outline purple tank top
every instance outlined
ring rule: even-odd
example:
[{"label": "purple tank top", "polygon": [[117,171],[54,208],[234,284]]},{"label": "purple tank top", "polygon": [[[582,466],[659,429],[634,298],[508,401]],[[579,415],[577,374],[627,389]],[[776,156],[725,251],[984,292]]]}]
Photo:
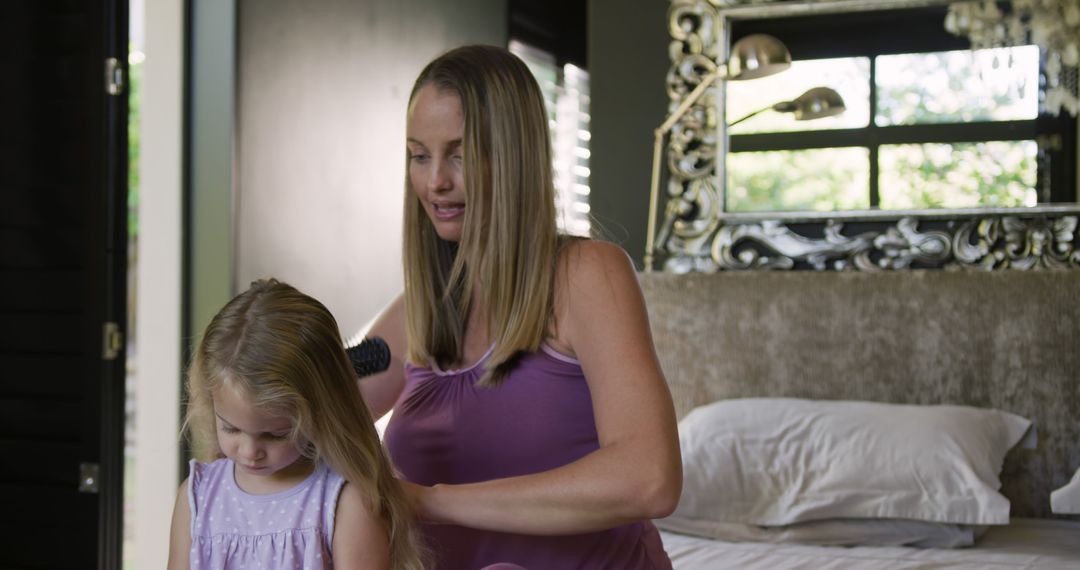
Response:
[{"label": "purple tank top", "polygon": [[192,461],[188,489],[188,498],[191,511],[191,534],[190,569],[291,569],[295,568],[332,569],[331,548],[336,503],[345,481],[341,476],[321,462],[301,484],[282,492],[268,495],[253,495],[245,492],[235,483],[233,462],[228,459],[220,459],[209,464]]},{"label": "purple tank top", "polygon": [[[422,485],[471,483],[550,470],[572,462],[599,448],[590,394],[579,362],[544,345],[541,351],[524,356],[498,389],[475,388],[488,354],[468,369],[445,371],[405,364],[405,385],[385,433],[385,442],[395,465],[406,479]],[[534,536],[476,530],[452,525],[423,525],[423,530],[433,550],[440,570],[475,570],[494,563],[515,563],[530,570],[569,569],[671,570],[671,566],[655,527],[648,520],[599,532],[562,536]]]}]

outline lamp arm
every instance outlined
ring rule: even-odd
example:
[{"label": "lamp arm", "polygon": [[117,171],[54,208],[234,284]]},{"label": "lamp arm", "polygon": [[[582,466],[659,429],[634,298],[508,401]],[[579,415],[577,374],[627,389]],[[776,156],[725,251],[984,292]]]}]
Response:
[{"label": "lamp arm", "polygon": [[704,94],[707,89],[718,80],[722,78],[722,72],[727,68],[721,68],[717,71],[707,74],[682,102],[654,132],[654,140],[649,207],[649,217],[647,226],[646,247],[644,262],[645,272],[651,272],[655,247],[654,238],[657,213],[663,138],[674,126]]},{"label": "lamp arm", "polygon": [[769,110],[774,109],[774,106],[770,106],[758,110],[751,113],[742,117],[737,120],[732,122],[727,125],[729,128],[733,126],[749,119],[761,113]]},{"label": "lamp arm", "polygon": [[646,272],[651,272],[653,268],[655,224],[656,224],[658,193],[663,140],[665,131],[658,127],[655,131],[650,188],[649,215],[647,227],[646,244],[644,260],[644,268]]},{"label": "lamp arm", "polygon": [[707,89],[717,80],[722,78],[721,70],[725,68],[721,68],[718,71],[707,74],[682,102],[661,125],[657,128],[657,132],[661,135],[666,134],[674,125],[677,121],[683,117],[693,104],[695,104],[704,94]]}]

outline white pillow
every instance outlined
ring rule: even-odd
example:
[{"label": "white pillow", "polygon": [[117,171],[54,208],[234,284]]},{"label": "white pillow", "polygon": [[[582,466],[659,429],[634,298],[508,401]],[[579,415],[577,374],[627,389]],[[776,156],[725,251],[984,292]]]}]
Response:
[{"label": "white pillow", "polygon": [[[800,522],[836,518],[890,518],[973,525],[1008,524],[1010,502],[998,492],[1004,454],[1029,431],[1031,421],[1007,412],[958,406],[920,406],[864,402],[761,398],[720,401],[694,410],[679,423],[684,475],[683,494],[672,519],[778,526]],[[1034,429],[1027,444],[1034,447]]]},{"label": "white pillow", "polygon": [[1064,486],[1051,492],[1051,509],[1053,513],[1060,514],[1080,514],[1080,470],[1079,468],[1070,481]]}]

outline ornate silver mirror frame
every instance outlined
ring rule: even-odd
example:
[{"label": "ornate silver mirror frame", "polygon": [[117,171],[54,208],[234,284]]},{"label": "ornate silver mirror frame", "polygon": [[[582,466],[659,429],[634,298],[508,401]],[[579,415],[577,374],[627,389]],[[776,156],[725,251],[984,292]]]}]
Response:
[{"label": "ornate silver mirror frame", "polygon": [[[664,151],[667,181],[666,203],[654,221],[657,225],[646,254],[646,271],[658,268],[671,272],[765,269],[857,270],[870,271],[921,268],[1001,269],[1047,269],[1080,268],[1080,250],[1077,233],[1080,205],[1066,204],[1021,208],[899,211],[891,210],[741,214],[724,212],[724,169],[727,141],[724,113],[724,82],[719,81],[673,126]],[[672,0],[668,15],[671,65],[667,78],[667,91],[674,110],[700,81],[727,59],[731,22],[735,20],[859,10],[904,8],[948,3],[955,0],[804,0],[733,5],[725,0]]]}]

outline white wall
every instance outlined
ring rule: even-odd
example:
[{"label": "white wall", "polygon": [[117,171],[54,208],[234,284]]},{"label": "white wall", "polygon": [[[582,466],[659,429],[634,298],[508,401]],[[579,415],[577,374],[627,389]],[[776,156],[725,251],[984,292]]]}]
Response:
[{"label": "white wall", "polygon": [[135,568],[165,568],[172,508],[178,485],[179,382],[181,375],[181,264],[183,61],[183,0],[153,0],[145,5],[145,56],[142,92],[139,222],[138,262],[136,272],[136,383],[134,503]]},{"label": "white wall", "polygon": [[232,298],[234,291],[233,206],[234,131],[236,84],[236,0],[188,0],[190,11],[189,65],[190,73],[188,86],[190,139],[186,141],[189,160],[187,197],[190,216],[186,236],[190,263],[187,269],[187,301],[186,312],[189,342],[198,342],[205,327],[221,307]]},{"label": "white wall", "polygon": [[591,138],[590,143],[590,213],[601,236],[620,244],[630,255],[639,269],[643,266],[647,230],[653,130],[663,122],[669,102],[664,83],[670,64],[667,49],[671,39],[667,31],[667,13],[669,2],[649,0],[628,11],[623,0],[589,0],[587,34],[590,83]]},{"label": "white wall", "polygon": [[274,275],[321,299],[338,318],[343,334],[350,337],[401,290],[401,208],[404,183],[404,141],[406,102],[413,80],[426,62],[439,53],[462,43],[506,44],[506,7],[502,0],[399,0],[296,2],[292,0],[240,0],[238,15],[239,26],[235,218],[236,286],[243,289],[253,279]]}]

